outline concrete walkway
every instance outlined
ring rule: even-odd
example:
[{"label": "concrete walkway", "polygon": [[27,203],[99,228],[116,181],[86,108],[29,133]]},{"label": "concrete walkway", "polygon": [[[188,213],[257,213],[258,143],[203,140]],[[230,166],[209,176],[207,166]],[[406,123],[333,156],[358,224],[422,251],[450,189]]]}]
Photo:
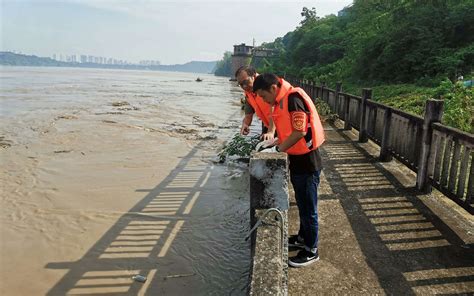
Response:
[{"label": "concrete walkway", "polygon": [[[435,294],[454,295],[474,293],[474,222],[473,217],[435,192],[428,195],[418,195],[413,189],[416,175],[398,162],[377,163],[378,147],[371,143],[361,144],[357,142],[357,134],[350,131],[343,131],[337,127],[326,126],[327,141],[322,148],[325,169],[321,180],[319,205],[320,225],[319,255],[320,261],[310,266],[298,269],[289,268],[289,295],[325,295],[329,294],[374,295],[431,295]],[[299,226],[297,207],[293,199],[289,215],[290,234],[296,234]],[[290,256],[297,253],[290,250]]]}]

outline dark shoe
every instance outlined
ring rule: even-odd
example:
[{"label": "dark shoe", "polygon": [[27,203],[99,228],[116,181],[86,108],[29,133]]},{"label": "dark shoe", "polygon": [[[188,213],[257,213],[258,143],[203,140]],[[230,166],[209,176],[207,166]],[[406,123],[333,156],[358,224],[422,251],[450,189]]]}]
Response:
[{"label": "dark shoe", "polygon": [[297,235],[293,235],[288,238],[288,245],[289,247],[293,247],[304,248],[304,240],[302,239]]},{"label": "dark shoe", "polygon": [[303,267],[311,264],[319,260],[318,251],[317,249],[315,253],[310,252],[305,249],[300,251],[299,251],[297,255],[293,257],[289,258],[289,265],[293,267]]}]

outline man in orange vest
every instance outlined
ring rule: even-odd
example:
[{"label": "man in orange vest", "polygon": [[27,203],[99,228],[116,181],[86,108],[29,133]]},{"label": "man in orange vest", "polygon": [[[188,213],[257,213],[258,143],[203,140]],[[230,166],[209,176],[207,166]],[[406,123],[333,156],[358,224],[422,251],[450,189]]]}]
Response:
[{"label": "man in orange vest", "polygon": [[318,249],[318,228],[317,191],[320,181],[320,173],[322,169],[322,163],[319,148],[324,141],[324,130],[314,104],[309,96],[300,88],[294,87],[287,82],[273,74],[260,74],[253,83],[253,90],[267,103],[273,107],[272,118],[278,134],[279,144],[271,148],[262,151],[267,152],[288,152],[289,160],[290,179],[294,189],[300,217],[300,227],[298,235],[290,236],[288,242],[290,246],[302,248],[295,257],[289,258],[289,265],[293,267],[301,267],[306,266],[319,260]]},{"label": "man in orange vest", "polygon": [[262,99],[253,92],[253,82],[258,75],[255,69],[249,66],[243,66],[238,68],[235,74],[238,84],[245,92],[246,100],[244,107],[245,116],[242,122],[241,133],[243,135],[247,135],[250,131],[250,126],[252,122],[254,113],[256,113],[262,122],[262,134],[261,138],[264,140],[269,140],[273,139],[275,129],[271,119],[271,106],[265,103]]}]

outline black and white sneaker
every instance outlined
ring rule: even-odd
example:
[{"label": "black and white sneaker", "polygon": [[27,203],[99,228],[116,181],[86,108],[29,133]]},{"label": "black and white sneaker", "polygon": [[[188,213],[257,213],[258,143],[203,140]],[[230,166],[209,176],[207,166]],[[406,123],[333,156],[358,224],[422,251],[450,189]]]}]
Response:
[{"label": "black and white sneaker", "polygon": [[311,264],[319,260],[318,251],[317,249],[315,254],[305,249],[300,251],[299,251],[297,255],[293,257],[289,258],[289,264],[290,266],[298,268],[299,267],[303,267]]},{"label": "black and white sneaker", "polygon": [[288,245],[289,247],[293,247],[304,248],[305,247],[304,242],[304,240],[297,235],[293,235],[288,238]]}]

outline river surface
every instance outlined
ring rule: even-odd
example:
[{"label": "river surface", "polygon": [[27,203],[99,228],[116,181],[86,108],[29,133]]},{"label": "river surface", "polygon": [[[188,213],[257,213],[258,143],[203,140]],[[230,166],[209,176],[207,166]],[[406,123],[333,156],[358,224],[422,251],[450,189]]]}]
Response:
[{"label": "river surface", "polygon": [[[0,128],[1,234],[1,295],[62,295],[66,294],[149,295],[243,295],[246,291],[250,259],[248,242],[244,240],[248,230],[248,184],[245,164],[219,164],[214,161],[221,145],[239,130],[242,114],[240,108],[241,90],[226,78],[200,74],[148,71],[31,67],[2,67],[0,74]],[[148,277],[144,284],[131,279],[137,273]],[[195,81],[199,75],[203,82]]]}]

